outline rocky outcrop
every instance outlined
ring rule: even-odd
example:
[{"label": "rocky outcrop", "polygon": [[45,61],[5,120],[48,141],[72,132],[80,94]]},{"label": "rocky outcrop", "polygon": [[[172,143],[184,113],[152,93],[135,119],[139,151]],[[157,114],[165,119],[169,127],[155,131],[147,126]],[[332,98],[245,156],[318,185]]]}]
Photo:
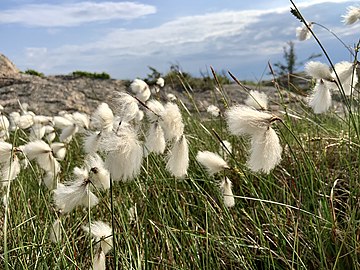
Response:
[{"label": "rocky outcrop", "polygon": [[5,55],[1,54],[0,55],[0,77],[13,77],[19,74],[19,70],[16,67]]}]

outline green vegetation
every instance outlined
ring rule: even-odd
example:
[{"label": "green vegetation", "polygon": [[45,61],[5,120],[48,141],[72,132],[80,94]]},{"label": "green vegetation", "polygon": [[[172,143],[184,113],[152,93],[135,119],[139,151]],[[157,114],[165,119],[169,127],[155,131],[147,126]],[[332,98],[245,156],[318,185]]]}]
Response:
[{"label": "green vegetation", "polygon": [[[72,212],[60,215],[62,240],[55,244],[49,240],[50,226],[60,214],[54,210],[52,193],[41,183],[45,173],[33,162],[21,170],[17,179],[1,190],[2,197],[8,194],[9,202],[0,213],[0,239],[5,239],[0,246],[0,269],[90,269],[94,243],[81,227],[90,221],[101,220],[113,225],[115,248],[107,254],[106,261],[107,269],[132,269],[285,269],[360,269],[360,182],[359,158],[360,154],[360,106],[353,106],[360,96],[357,88],[347,97],[341,88],[341,102],[338,106],[323,114],[317,114],[299,99],[293,108],[290,104],[281,103],[272,126],[279,136],[283,150],[281,163],[267,175],[250,171],[246,163],[250,138],[230,135],[223,110],[219,117],[200,117],[199,108],[191,112],[178,100],[185,126],[185,133],[189,143],[190,165],[185,179],[176,179],[167,171],[165,155],[149,154],[143,161],[140,175],[131,181],[113,183],[112,192],[95,190],[100,202],[90,210],[78,207]],[[225,158],[230,168],[211,176],[195,159],[198,152],[206,150],[219,153],[221,148],[219,141],[228,140],[232,146],[232,153]],[[84,155],[82,146],[83,136],[78,135],[67,146],[67,155],[61,163],[60,183],[64,183],[73,177],[72,172],[74,167],[83,165]],[[174,69],[165,76],[167,81],[187,91],[188,97],[195,106],[202,101],[192,99],[191,90],[195,82],[191,76]],[[236,205],[230,208],[226,207],[218,182],[225,177],[231,179]],[[208,81],[218,86],[220,96],[218,106],[227,108],[234,104],[222,88],[223,81],[217,76]],[[7,140],[15,146],[22,145],[29,140],[29,132],[18,129]],[[137,126],[142,140],[149,123]],[[278,86],[280,98],[285,91]],[[239,87],[240,92],[248,89]]]},{"label": "green vegetation", "polygon": [[28,69],[23,72],[25,74],[41,77],[44,77],[44,73],[42,73],[32,69]]},{"label": "green vegetation", "polygon": [[111,78],[109,74],[105,72],[99,73],[94,72],[94,73],[83,71],[75,71],[71,73],[73,75],[71,76],[79,77],[83,77],[95,79],[109,79]]}]

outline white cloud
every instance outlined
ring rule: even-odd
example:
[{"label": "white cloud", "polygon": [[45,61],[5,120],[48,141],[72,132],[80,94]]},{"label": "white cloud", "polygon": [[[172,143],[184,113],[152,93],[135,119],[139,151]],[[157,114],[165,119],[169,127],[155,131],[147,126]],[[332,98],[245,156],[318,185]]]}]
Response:
[{"label": "white cloud", "polygon": [[17,23],[30,26],[45,27],[63,27],[76,26],[87,23],[92,22],[115,20],[131,20],[143,16],[156,13],[156,8],[153,6],[144,4],[129,2],[103,2],[99,3],[93,2],[80,2],[77,3],[57,5],[45,4],[35,4],[20,6],[19,8],[0,11],[0,24],[13,23]]}]

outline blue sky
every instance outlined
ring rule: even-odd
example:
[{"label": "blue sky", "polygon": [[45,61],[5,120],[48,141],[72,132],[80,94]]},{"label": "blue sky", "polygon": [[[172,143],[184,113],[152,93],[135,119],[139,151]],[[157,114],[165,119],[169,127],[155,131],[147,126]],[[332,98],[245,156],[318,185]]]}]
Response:
[{"label": "blue sky", "polygon": [[[2,38],[0,45],[0,52],[9,57],[21,70],[34,69],[49,74],[67,74],[75,70],[83,70],[95,72],[108,72],[112,77],[121,79],[143,77],[148,73],[148,66],[153,66],[161,72],[167,72],[171,64],[180,64],[183,70],[198,76],[200,71],[205,72],[210,65],[217,70],[230,70],[241,79],[258,80],[261,76],[269,61],[274,63],[282,59],[283,46],[290,40],[295,40],[295,28],[301,24],[289,13],[291,4],[286,0],[269,1],[265,0],[248,1],[218,0],[177,1],[161,0],[137,1],[63,0],[7,0],[0,2],[0,31]],[[360,23],[350,26],[344,26],[341,17],[349,5],[357,5],[359,1],[331,0],[295,0],[307,20],[323,24],[339,35],[345,43],[351,46],[356,43],[360,33]],[[349,60],[349,55],[341,44],[327,32],[319,28],[314,29],[335,61]],[[320,51],[314,39],[296,43],[295,47],[300,60]]]}]

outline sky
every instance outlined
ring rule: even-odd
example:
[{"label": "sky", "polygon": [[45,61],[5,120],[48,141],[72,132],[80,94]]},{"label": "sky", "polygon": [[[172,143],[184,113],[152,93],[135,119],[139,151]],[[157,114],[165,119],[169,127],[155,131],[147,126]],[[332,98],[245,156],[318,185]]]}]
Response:
[{"label": "sky", "polygon": [[[295,28],[302,25],[290,12],[291,3],[286,0],[243,0],[239,1],[227,0],[184,0],[180,1],[160,0],[136,1],[96,0],[3,0],[0,3],[0,31],[1,35],[0,52],[7,56],[21,70],[34,69],[47,75],[68,74],[76,70],[95,72],[108,72],[113,78],[124,79],[144,78],[149,71],[148,67],[152,66],[162,73],[166,73],[172,64],[179,65],[181,69],[196,76],[208,72],[210,66],[219,71],[230,71],[240,79],[257,81],[268,73],[268,62],[275,63],[283,59],[283,48],[288,41],[294,41],[296,53],[300,62],[312,54],[321,52],[314,39],[300,42],[296,41]],[[342,24],[342,17],[346,12],[346,8],[352,5],[359,6],[359,1],[333,0],[294,0],[307,21],[314,21],[327,27],[339,36],[346,45],[354,46],[360,36],[360,22],[350,26]],[[346,48],[327,31],[315,25],[314,30],[334,61],[350,60],[350,55]],[[317,59],[326,63],[326,58]]]}]

